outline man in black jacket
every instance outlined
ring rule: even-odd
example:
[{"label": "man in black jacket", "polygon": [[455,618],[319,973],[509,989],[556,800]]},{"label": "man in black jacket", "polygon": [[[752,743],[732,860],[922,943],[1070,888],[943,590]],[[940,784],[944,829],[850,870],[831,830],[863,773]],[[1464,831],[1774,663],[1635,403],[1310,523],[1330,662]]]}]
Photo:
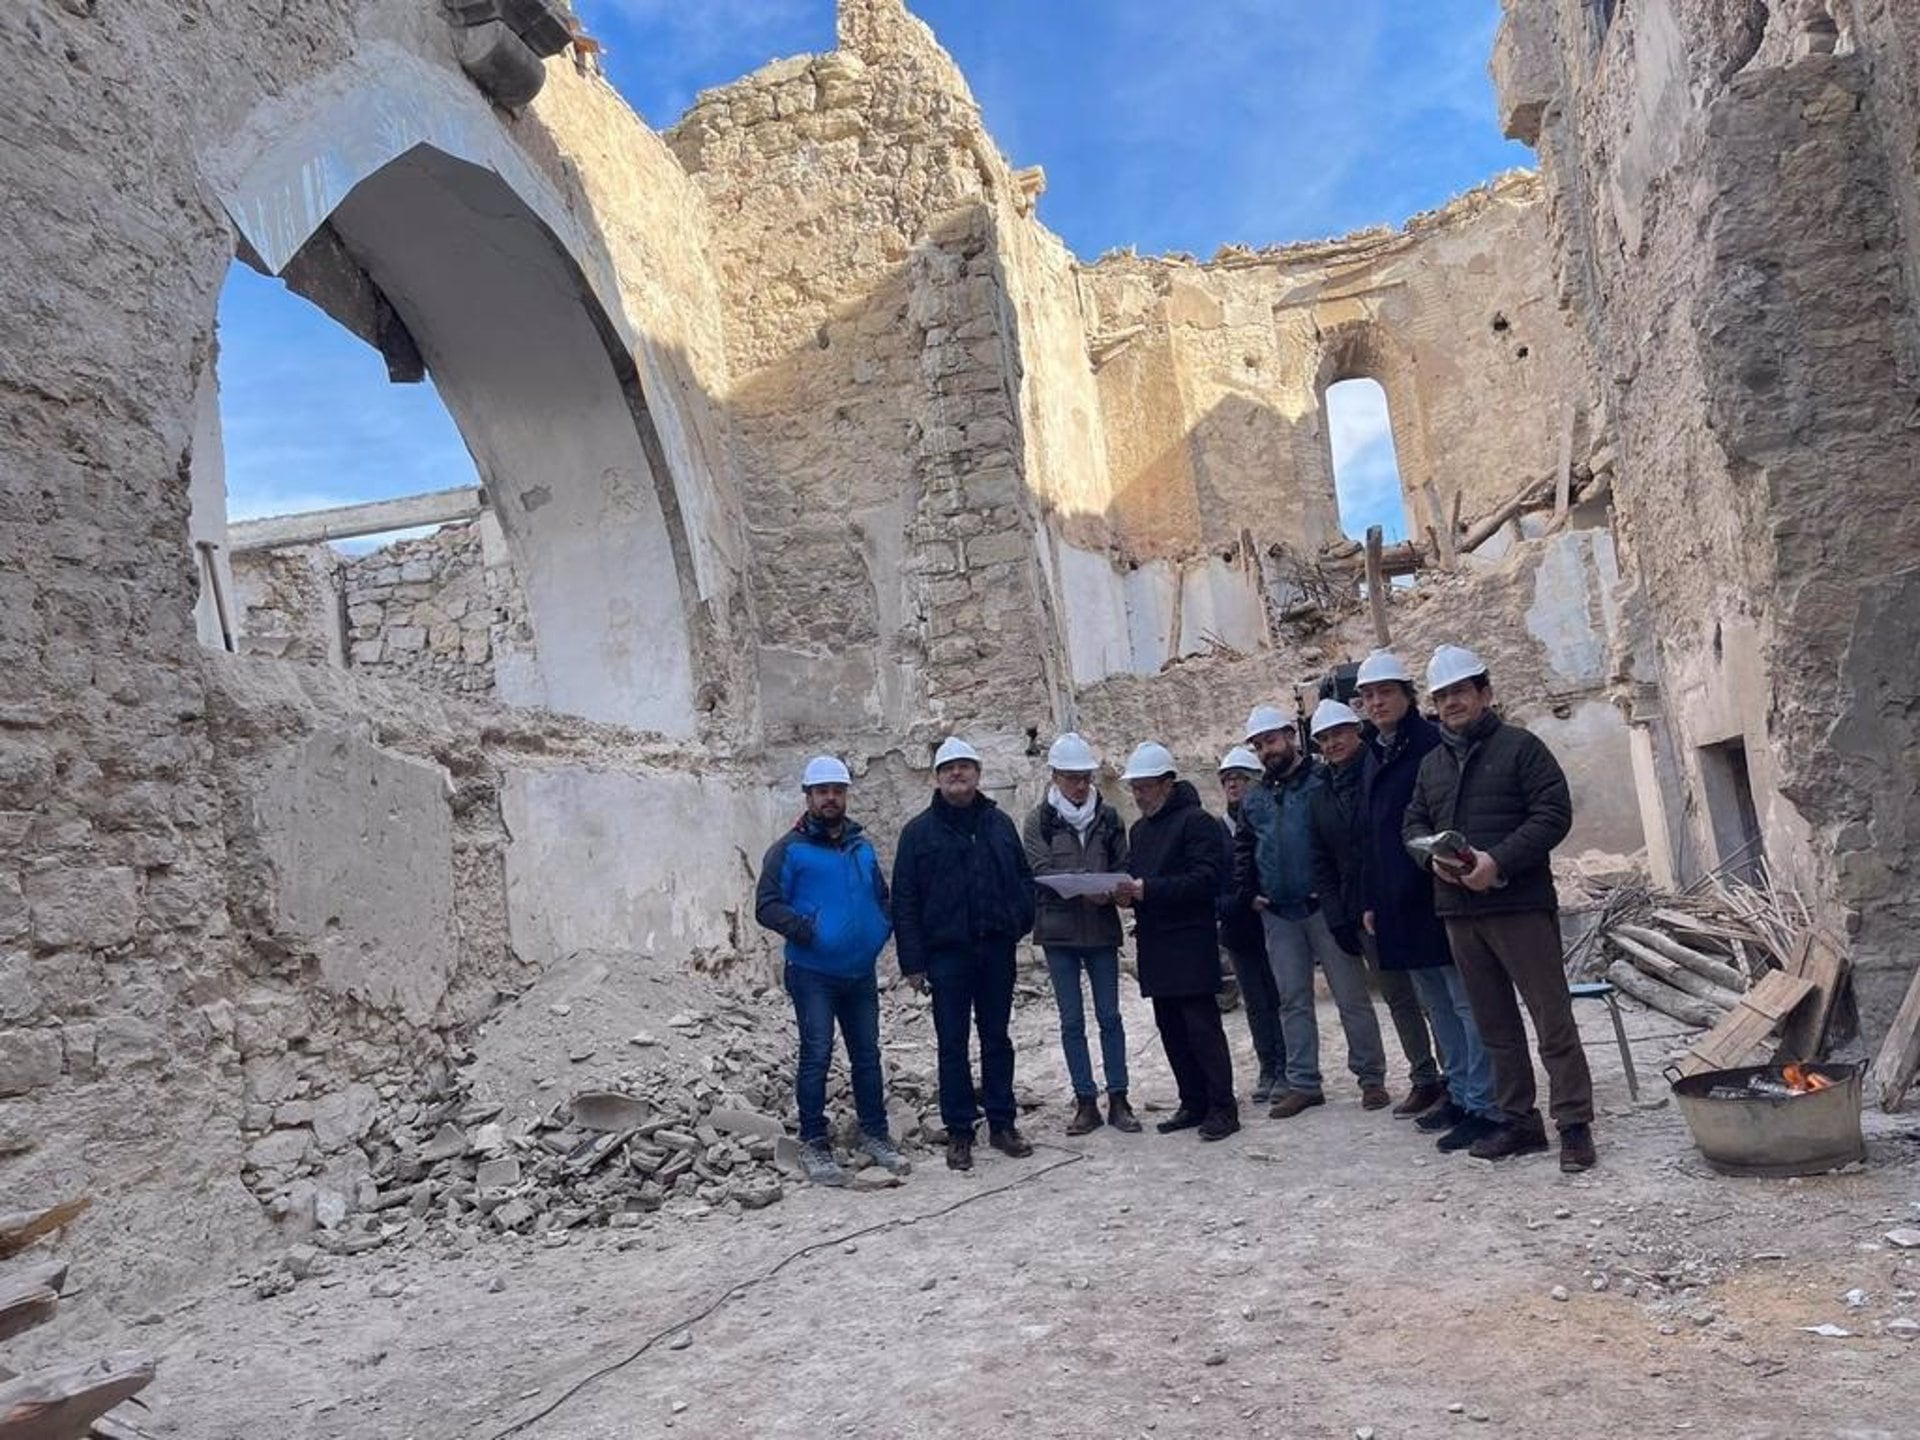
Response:
[{"label": "man in black jacket", "polygon": [[902,973],[917,990],[931,989],[938,1055],[938,1087],[949,1169],[970,1170],[978,1111],[970,1059],[970,1027],[979,1030],[980,1088],[992,1146],[1013,1157],[1031,1156],[1032,1146],[1015,1125],[1014,1048],[1009,1033],[1019,939],[1033,926],[1034,901],[1031,871],[1014,823],[979,790],[980,756],[966,741],[949,737],[935,755],[936,791],[928,808],[905,826],[898,845],[893,875],[894,938]]},{"label": "man in black jacket", "polygon": [[1192,783],[1177,779],[1174,759],[1165,747],[1149,741],[1135,750],[1123,775],[1142,814],[1130,831],[1129,870],[1134,878],[1116,890],[1116,901],[1134,910],[1139,983],[1142,995],[1152,1001],[1157,1028],[1178,1089],[1179,1109],[1156,1127],[1162,1134],[1197,1127],[1201,1140],[1220,1140],[1240,1129],[1229,1050],[1216,997],[1222,979],[1216,923],[1217,903],[1229,862],[1220,823],[1203,809]]},{"label": "man in black jacket", "polygon": [[1407,842],[1452,829],[1464,835],[1471,853],[1458,862],[1428,855],[1436,900],[1495,1078],[1497,1128],[1470,1145],[1470,1155],[1493,1160],[1548,1149],[1518,996],[1531,1015],[1549,1080],[1552,1114],[1560,1134],[1562,1171],[1579,1172],[1594,1164],[1592,1082],[1566,983],[1550,854],[1571,828],[1571,798],[1563,770],[1542,741],[1521,728],[1504,724],[1493,709],[1487,668],[1470,650],[1442,644],[1428,667],[1429,692],[1441,718],[1443,742],[1423,759],[1402,831]]},{"label": "man in black jacket", "polygon": [[[1266,951],[1264,927],[1259,913],[1240,895],[1230,864],[1219,903],[1219,940],[1227,962],[1238,978],[1247,1024],[1259,1071],[1250,1097],[1257,1106],[1270,1103],[1286,1074],[1286,1052],[1281,1030],[1279,990]],[[1245,746],[1236,746],[1220,761],[1219,780],[1228,805],[1222,824],[1230,859],[1237,843],[1244,796],[1259,780],[1263,769],[1257,757]]]},{"label": "man in black jacket", "polygon": [[[1310,799],[1315,889],[1335,943],[1350,956],[1364,957],[1376,979],[1409,1066],[1410,1094],[1393,1112],[1397,1115],[1419,1115],[1448,1095],[1435,1059],[1427,1018],[1406,971],[1385,965],[1365,933],[1364,847],[1361,793],[1365,744],[1360,716],[1339,700],[1324,699],[1314,709],[1310,732],[1326,764],[1326,782]],[[1382,1109],[1388,1101],[1385,1091],[1373,1091],[1363,1098],[1363,1108]]]}]

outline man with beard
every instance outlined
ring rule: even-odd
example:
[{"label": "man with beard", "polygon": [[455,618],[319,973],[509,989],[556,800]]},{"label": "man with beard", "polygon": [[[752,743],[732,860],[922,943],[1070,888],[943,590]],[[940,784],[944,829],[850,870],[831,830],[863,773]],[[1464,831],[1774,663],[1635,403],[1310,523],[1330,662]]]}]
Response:
[{"label": "man with beard", "polygon": [[1448,1152],[1464,1149],[1494,1129],[1492,1073],[1460,971],[1455,967],[1444,924],[1435,911],[1433,882],[1402,844],[1402,825],[1421,764],[1428,753],[1442,744],[1439,729],[1417,710],[1411,678],[1398,656],[1379,649],[1360,664],[1357,680],[1360,705],[1376,729],[1362,765],[1360,807],[1364,857],[1363,916],[1384,974],[1396,972],[1410,980],[1426,1013],[1446,1067],[1446,1099],[1414,1120],[1420,1130],[1437,1135],[1437,1148]]},{"label": "man with beard", "polygon": [[1435,899],[1493,1070],[1498,1128],[1474,1141],[1467,1152],[1476,1158],[1496,1160],[1547,1149],[1521,1003],[1532,1019],[1560,1139],[1560,1169],[1575,1174],[1594,1165],[1592,1082],[1566,980],[1550,854],[1571,830],[1571,793],[1561,766],[1537,735],[1503,722],[1494,709],[1487,667],[1469,649],[1438,646],[1428,668],[1429,693],[1440,717],[1443,743],[1423,759],[1402,827],[1407,843],[1443,831],[1459,831],[1470,849],[1460,860],[1429,854]]},{"label": "man with beard", "polygon": [[1324,1103],[1314,991],[1315,961],[1328,979],[1347,1041],[1348,1067],[1359,1082],[1363,1107],[1374,1110],[1392,1103],[1385,1087],[1385,1049],[1360,960],[1336,944],[1314,887],[1311,811],[1315,793],[1326,783],[1322,768],[1297,749],[1292,722],[1276,706],[1256,705],[1247,722],[1247,743],[1265,766],[1262,779],[1242,800],[1243,825],[1234,856],[1239,896],[1261,912],[1268,952],[1280,997],[1287,1075],[1269,1111],[1270,1118],[1290,1118]]},{"label": "man with beard", "polygon": [[[936,790],[928,807],[903,828],[895,860],[893,906],[897,951],[902,973],[917,990],[931,989],[938,1058],[939,1103],[946,1132],[946,1164],[953,1170],[972,1169],[976,1120],[984,1107],[992,1147],[1016,1158],[1032,1155],[1032,1145],[1015,1125],[1014,1048],[1009,1033],[1016,969],[1016,945],[1034,923],[1032,872],[1013,822],[980,790],[980,754],[963,739],[948,737],[935,754]],[[980,1086],[977,1100],[970,1058],[970,1030],[977,1028],[980,1042]]]},{"label": "man with beard", "polygon": [[847,1053],[864,1153],[892,1173],[904,1174],[911,1168],[889,1136],[880,1052],[875,962],[890,933],[888,889],[878,860],[860,825],[845,816],[851,775],[839,759],[824,755],[808,762],[801,780],[806,811],[765,855],[756,896],[756,922],[785,937],[785,986],[794,1004],[799,1040],[795,1084],[802,1166],[811,1182],[837,1186],[847,1179],[832,1150],[825,1113],[826,1085],[837,1022]]},{"label": "man with beard", "polygon": [[1176,1113],[1155,1127],[1163,1134],[1196,1127],[1202,1141],[1220,1140],[1240,1129],[1230,1054],[1216,997],[1222,981],[1215,916],[1227,859],[1220,823],[1203,809],[1193,784],[1178,779],[1174,759],[1165,746],[1148,741],[1135,749],[1122,776],[1142,814],[1130,831],[1129,879],[1116,890],[1116,902],[1133,909],[1140,990],[1153,1004],[1156,1024],[1179,1093]]}]

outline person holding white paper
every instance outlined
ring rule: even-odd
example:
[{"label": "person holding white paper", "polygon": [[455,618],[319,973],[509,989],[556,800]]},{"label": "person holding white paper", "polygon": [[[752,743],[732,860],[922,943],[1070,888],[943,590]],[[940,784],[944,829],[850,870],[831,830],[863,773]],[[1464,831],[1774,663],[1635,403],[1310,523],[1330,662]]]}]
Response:
[{"label": "person holding white paper", "polygon": [[[1070,732],[1059,737],[1047,752],[1052,780],[1044,800],[1029,813],[1022,828],[1023,845],[1036,879],[1036,918],[1032,937],[1042,946],[1059,1013],[1061,1044],[1074,1094],[1074,1111],[1066,1133],[1081,1136],[1108,1124],[1128,1134],[1141,1129],[1128,1101],[1127,1045],[1119,998],[1120,919],[1113,901],[1113,884],[1124,879],[1128,859],[1127,834],[1119,817],[1093,787],[1099,761],[1085,739]],[[1089,1053],[1082,976],[1093,996],[1108,1103],[1107,1116],[1102,1117]]]}]

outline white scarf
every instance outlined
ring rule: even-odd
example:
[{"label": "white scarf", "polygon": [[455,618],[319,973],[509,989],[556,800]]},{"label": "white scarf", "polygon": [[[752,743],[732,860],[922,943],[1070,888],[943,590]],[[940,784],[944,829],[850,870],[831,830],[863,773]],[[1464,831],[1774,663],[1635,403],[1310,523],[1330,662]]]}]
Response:
[{"label": "white scarf", "polygon": [[1096,817],[1099,804],[1098,791],[1090,789],[1083,805],[1075,806],[1068,802],[1056,786],[1050,784],[1047,793],[1047,801],[1063,821],[1073,828],[1083,844]]}]

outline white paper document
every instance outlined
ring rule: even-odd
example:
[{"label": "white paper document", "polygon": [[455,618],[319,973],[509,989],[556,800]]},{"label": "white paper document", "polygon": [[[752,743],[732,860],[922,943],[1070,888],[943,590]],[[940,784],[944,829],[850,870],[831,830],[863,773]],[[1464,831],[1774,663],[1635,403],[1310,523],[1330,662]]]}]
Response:
[{"label": "white paper document", "polygon": [[1083,873],[1036,875],[1036,880],[1064,898],[1111,895],[1119,884],[1132,879],[1129,875],[1118,873]]}]

